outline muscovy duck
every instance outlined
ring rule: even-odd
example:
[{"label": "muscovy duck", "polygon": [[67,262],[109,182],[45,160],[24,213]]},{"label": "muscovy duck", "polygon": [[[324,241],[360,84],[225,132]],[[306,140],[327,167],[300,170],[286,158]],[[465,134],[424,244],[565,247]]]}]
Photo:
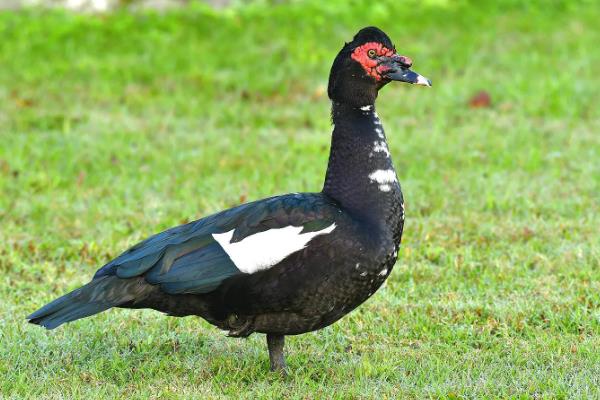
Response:
[{"label": "muscovy duck", "polygon": [[410,58],[398,55],[389,37],[378,28],[368,27],[359,31],[350,43],[345,44],[333,62],[329,79],[328,94],[332,102],[332,120],[334,125],[329,161],[323,190],[318,193],[287,194],[245,204],[159,233],[132,247],[97,271],[91,282],[52,302],[27,317],[29,322],[53,329],[62,324],[95,314],[113,307],[128,308],[150,308],[175,316],[199,316],[236,337],[246,337],[254,332],[266,333],[271,370],[283,370],[285,366],[283,351],[285,335],[295,335],[323,328],[333,323],[365,301],[378,289],[389,275],[396,261],[404,223],[403,197],[392,162],[383,128],[374,107],[379,90],[392,80],[431,87],[430,81],[409,69],[412,64]]}]

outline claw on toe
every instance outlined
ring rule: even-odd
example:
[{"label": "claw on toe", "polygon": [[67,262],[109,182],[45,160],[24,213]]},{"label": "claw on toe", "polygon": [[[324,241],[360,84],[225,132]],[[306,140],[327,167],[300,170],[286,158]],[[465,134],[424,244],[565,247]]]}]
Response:
[{"label": "claw on toe", "polygon": [[285,364],[283,366],[277,365],[279,366],[274,366],[272,363],[270,368],[271,372],[279,374],[285,377],[286,376],[288,375],[287,368]]},{"label": "claw on toe", "polygon": [[247,337],[253,333],[253,318],[248,318],[240,319],[237,315],[233,314],[227,320],[229,327],[229,331],[226,336],[233,337]]}]

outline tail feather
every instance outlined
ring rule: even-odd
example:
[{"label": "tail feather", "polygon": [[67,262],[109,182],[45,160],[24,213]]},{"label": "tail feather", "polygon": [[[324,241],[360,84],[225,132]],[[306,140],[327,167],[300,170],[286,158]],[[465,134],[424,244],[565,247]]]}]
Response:
[{"label": "tail feather", "polygon": [[143,278],[122,279],[115,276],[103,276],[53,301],[27,317],[30,323],[40,325],[48,329],[53,329],[65,323],[96,314],[113,307],[133,301],[138,301],[144,298],[153,287],[146,283]]},{"label": "tail feather", "polygon": [[105,304],[92,303],[88,304],[79,302],[75,303],[66,305],[65,307],[59,309],[53,310],[48,314],[43,315],[36,317],[29,316],[28,318],[30,323],[36,324],[44,327],[47,329],[53,329],[67,322],[69,322],[95,314],[107,310],[113,306]]}]

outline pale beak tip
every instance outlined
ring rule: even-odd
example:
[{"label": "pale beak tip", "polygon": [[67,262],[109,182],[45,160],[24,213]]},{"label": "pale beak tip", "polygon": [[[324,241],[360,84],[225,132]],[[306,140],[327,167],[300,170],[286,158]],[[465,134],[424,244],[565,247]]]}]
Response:
[{"label": "pale beak tip", "polygon": [[432,84],[430,80],[420,75],[419,75],[415,83],[417,85],[425,86],[430,87],[432,86]]}]

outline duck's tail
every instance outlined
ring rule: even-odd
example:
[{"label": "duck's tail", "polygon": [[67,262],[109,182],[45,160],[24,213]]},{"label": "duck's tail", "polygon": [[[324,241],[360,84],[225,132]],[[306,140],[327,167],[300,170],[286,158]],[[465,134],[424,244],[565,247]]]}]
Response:
[{"label": "duck's tail", "polygon": [[113,307],[140,300],[146,297],[148,291],[151,287],[140,277],[128,279],[122,279],[115,276],[104,276],[93,280],[87,284],[55,300],[28,316],[29,322],[49,329],[53,329],[65,323],[93,315]]}]

